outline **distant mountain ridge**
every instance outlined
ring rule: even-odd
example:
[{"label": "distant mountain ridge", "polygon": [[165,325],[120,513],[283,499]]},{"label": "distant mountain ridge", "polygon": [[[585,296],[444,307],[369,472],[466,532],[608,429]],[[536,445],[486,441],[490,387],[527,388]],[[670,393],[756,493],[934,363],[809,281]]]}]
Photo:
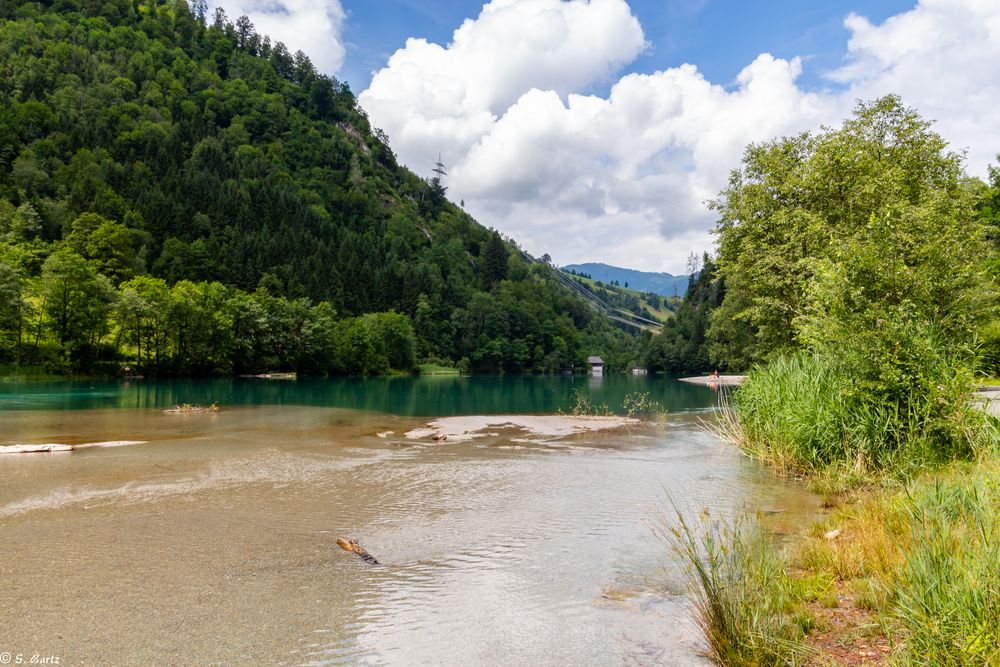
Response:
[{"label": "distant mountain ridge", "polygon": [[651,292],[664,296],[683,296],[688,285],[689,279],[688,275],[678,276],[661,272],[647,272],[613,266],[601,263],[584,263],[567,265],[561,268],[589,275],[593,279],[608,283],[616,280],[623,287],[627,281],[629,289],[645,292]]}]

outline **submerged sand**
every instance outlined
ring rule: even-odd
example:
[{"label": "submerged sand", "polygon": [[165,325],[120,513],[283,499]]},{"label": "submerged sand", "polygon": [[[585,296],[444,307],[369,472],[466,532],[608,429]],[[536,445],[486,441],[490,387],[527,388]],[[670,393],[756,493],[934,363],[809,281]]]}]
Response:
[{"label": "submerged sand", "polygon": [[519,431],[525,434],[547,438],[561,438],[579,434],[617,429],[640,424],[641,420],[619,416],[528,415],[478,415],[476,416],[459,416],[442,418],[429,422],[425,428],[414,429],[405,433],[405,438],[462,441],[493,435],[497,429]]},{"label": "submerged sand", "polygon": [[87,443],[73,444],[52,443],[0,445],[0,454],[56,453],[61,452],[69,452],[86,448],[102,448],[119,447],[144,444],[148,441],[118,440]]}]

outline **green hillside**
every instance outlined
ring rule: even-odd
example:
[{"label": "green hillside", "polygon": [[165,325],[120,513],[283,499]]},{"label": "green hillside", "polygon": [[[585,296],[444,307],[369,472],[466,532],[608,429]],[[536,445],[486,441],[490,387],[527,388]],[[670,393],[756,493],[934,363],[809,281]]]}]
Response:
[{"label": "green hillside", "polygon": [[633,340],[561,286],[548,269],[527,263],[509,244],[448,201],[443,183],[423,180],[397,163],[385,135],[371,126],[348,86],[317,72],[306,56],[257,33],[245,16],[231,22],[221,11],[207,18],[204,2],[142,0],[31,2],[4,1],[0,11],[0,362],[67,370],[112,371],[128,363],[148,372],[184,374],[246,372],[275,369],[320,373],[373,373],[413,368],[417,361],[461,362],[477,372],[556,370],[596,353],[624,366]]},{"label": "green hillside", "polygon": [[634,316],[660,324],[667,322],[672,316],[680,302],[680,298],[662,296],[653,292],[643,292],[625,287],[616,282],[608,283],[577,273],[570,269],[562,269],[563,273],[583,287],[612,310],[624,316]]},{"label": "green hillside", "polygon": [[583,275],[605,283],[615,283],[629,287],[640,292],[650,292],[661,296],[681,298],[688,287],[689,275],[676,276],[668,273],[642,271],[614,266],[601,263],[566,264],[562,269],[577,275]]}]

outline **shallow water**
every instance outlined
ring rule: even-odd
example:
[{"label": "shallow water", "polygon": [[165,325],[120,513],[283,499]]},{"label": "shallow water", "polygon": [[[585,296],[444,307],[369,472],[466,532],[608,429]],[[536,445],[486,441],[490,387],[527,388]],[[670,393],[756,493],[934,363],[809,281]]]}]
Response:
[{"label": "shallow water", "polygon": [[[798,487],[780,483],[698,427],[711,396],[690,394],[663,425],[534,440],[504,428],[468,442],[408,440],[402,434],[429,421],[417,415],[471,413],[476,406],[467,401],[449,410],[410,401],[410,409],[384,412],[318,405],[295,394],[295,382],[265,389],[283,398],[283,405],[261,405],[268,400],[223,401],[218,414],[166,415],[161,408],[176,402],[208,402],[219,398],[183,399],[169,386],[158,389],[156,407],[51,409],[50,399],[19,398],[18,409],[0,411],[0,443],[146,441],[137,445],[54,454],[0,456],[0,652],[59,656],[61,664],[354,664],[511,665],[704,664],[678,568],[651,529],[667,512],[667,496],[692,515],[705,507],[722,516],[747,505],[788,511],[777,516],[790,523],[815,510],[814,500]],[[383,563],[372,567],[333,544],[337,536],[355,537]],[[486,402],[504,409],[478,412],[527,412],[517,398],[499,391]],[[545,380],[524,393],[568,397],[564,384]],[[129,403],[133,388],[94,387],[117,406]],[[347,389],[310,383],[309,396],[330,396]],[[416,384],[406,390],[419,396],[441,394],[441,387]],[[669,396],[672,388],[649,382],[652,391]]]}]

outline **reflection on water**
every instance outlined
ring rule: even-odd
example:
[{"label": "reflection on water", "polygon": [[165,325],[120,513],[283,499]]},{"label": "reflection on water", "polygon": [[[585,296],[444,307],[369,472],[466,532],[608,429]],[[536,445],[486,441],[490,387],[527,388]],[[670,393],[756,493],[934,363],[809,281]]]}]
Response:
[{"label": "reflection on water", "polygon": [[[430,665],[703,664],[677,567],[649,530],[668,494],[693,515],[705,506],[722,515],[747,504],[789,511],[781,516],[793,522],[814,507],[812,498],[796,487],[781,484],[700,429],[693,414],[677,414],[664,426],[576,436],[553,444],[514,443],[503,433],[469,442],[411,442],[401,435],[426,419],[322,407],[286,406],[231,407],[213,415],[166,416],[159,410],[8,411],[0,414],[5,440],[74,442],[149,440],[147,444],[58,455],[19,455],[0,458],[0,588],[0,651],[60,655],[62,664],[373,664]],[[384,564],[372,567],[333,544],[337,536],[355,537]]]},{"label": "reflection on water", "polygon": [[670,411],[715,406],[716,395],[705,386],[690,385],[662,377],[613,375],[601,378],[562,376],[478,376],[470,377],[448,376],[426,377],[303,379],[295,380],[227,379],[142,381],[105,381],[0,383],[0,410],[128,408],[165,408],[186,403],[194,405],[299,405],[320,406],[412,416],[443,416],[465,414],[546,413],[573,408],[575,390],[588,394],[594,404],[607,404],[612,410],[621,408],[623,398],[630,392],[646,392]]}]

